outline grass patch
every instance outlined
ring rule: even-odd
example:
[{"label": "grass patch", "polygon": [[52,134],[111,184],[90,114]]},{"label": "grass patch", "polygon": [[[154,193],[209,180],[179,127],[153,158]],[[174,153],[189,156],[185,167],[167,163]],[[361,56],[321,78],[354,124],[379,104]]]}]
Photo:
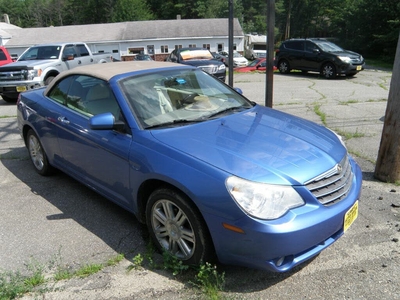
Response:
[{"label": "grass patch", "polygon": [[365,133],[358,132],[358,129],[356,129],[356,132],[349,132],[343,131],[339,129],[335,129],[334,131],[341,136],[347,140],[351,139],[352,138],[359,138],[367,136],[365,134]]},{"label": "grass patch", "polygon": [[18,116],[14,115],[11,116],[7,115],[2,115],[4,116],[0,116],[0,118],[15,118]]},{"label": "grass patch", "polygon": [[198,287],[207,297],[207,299],[220,299],[219,294],[223,289],[225,282],[225,272],[219,273],[216,266],[206,262],[199,267],[197,275],[196,274],[194,285]]},{"label": "grass patch", "polygon": [[374,165],[376,165],[376,160],[371,159],[366,156],[362,154],[358,151],[353,151],[355,150],[348,149],[348,151],[351,155],[356,157],[361,158],[373,164]]},{"label": "grass patch", "polygon": [[390,63],[390,62],[379,59],[375,59],[373,58],[371,59],[367,59],[366,62],[367,66],[375,67],[380,69],[391,70],[393,69],[393,62]]},{"label": "grass patch", "polygon": [[104,266],[101,264],[89,264],[85,265],[79,269],[74,273],[75,276],[80,277],[82,278],[87,277],[98,272],[103,269]]},{"label": "grass patch", "polygon": [[349,100],[347,101],[339,101],[339,105],[345,105],[354,104],[360,102],[357,100]]},{"label": "grass patch", "polygon": [[324,113],[320,110],[321,106],[321,104],[315,104],[314,107],[314,111],[320,118],[322,123],[326,126],[327,126],[326,121],[326,114]]}]

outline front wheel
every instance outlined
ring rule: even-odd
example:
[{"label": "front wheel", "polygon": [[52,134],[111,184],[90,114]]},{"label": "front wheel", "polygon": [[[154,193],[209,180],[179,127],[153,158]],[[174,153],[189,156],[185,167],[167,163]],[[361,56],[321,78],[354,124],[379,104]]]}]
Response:
[{"label": "front wheel", "polygon": [[50,76],[46,78],[44,83],[46,86],[50,84],[55,77],[54,76]]},{"label": "front wheel", "polygon": [[10,97],[8,96],[3,96],[5,95],[1,96],[4,101],[8,103],[12,103],[17,101],[17,98]]},{"label": "front wheel", "polygon": [[321,75],[326,78],[329,79],[334,79],[336,76],[336,67],[331,63],[327,63],[322,66]]},{"label": "front wheel", "polygon": [[284,74],[288,74],[290,71],[290,66],[288,61],[284,59],[283,58],[280,62],[279,60],[278,66],[279,72]]},{"label": "front wheel", "polygon": [[35,168],[36,172],[44,176],[49,175],[51,174],[53,169],[49,163],[48,160],[47,156],[41,144],[39,139],[35,133],[31,128],[28,132],[27,137],[27,146],[31,160],[32,163]]},{"label": "front wheel", "polygon": [[150,234],[157,247],[161,252],[166,251],[180,260],[189,265],[198,265],[213,259],[214,250],[208,230],[200,214],[193,206],[189,199],[179,192],[167,188],[155,190],[149,198],[146,208],[146,219]]}]

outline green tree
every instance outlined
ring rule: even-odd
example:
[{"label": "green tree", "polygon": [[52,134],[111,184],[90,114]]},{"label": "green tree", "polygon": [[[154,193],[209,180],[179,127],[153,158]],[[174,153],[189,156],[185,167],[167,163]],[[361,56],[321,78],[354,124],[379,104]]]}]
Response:
[{"label": "green tree", "polygon": [[114,12],[112,16],[112,22],[134,21],[145,20],[151,20],[155,18],[149,7],[147,3],[142,0],[117,0]]}]

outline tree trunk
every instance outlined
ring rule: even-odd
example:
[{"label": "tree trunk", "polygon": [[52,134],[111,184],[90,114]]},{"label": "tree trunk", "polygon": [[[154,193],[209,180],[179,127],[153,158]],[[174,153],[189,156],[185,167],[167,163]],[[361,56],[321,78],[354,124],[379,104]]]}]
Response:
[{"label": "tree trunk", "polygon": [[399,36],[391,81],[388,101],[386,110],[383,130],[375,170],[375,177],[382,181],[395,183],[400,181],[400,36]]}]

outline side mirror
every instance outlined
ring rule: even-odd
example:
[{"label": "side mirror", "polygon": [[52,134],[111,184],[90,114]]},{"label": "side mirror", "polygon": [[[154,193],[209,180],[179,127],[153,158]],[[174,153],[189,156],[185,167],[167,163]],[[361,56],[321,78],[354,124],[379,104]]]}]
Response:
[{"label": "side mirror", "polygon": [[74,55],[72,54],[68,55],[64,55],[62,58],[63,61],[74,60]]},{"label": "side mirror", "polygon": [[243,95],[243,92],[240,88],[234,87],[234,90],[241,95]]},{"label": "side mirror", "polygon": [[90,128],[94,130],[123,130],[125,127],[125,123],[121,121],[115,121],[114,115],[112,113],[109,112],[96,115],[90,118],[89,122],[90,124]]}]

